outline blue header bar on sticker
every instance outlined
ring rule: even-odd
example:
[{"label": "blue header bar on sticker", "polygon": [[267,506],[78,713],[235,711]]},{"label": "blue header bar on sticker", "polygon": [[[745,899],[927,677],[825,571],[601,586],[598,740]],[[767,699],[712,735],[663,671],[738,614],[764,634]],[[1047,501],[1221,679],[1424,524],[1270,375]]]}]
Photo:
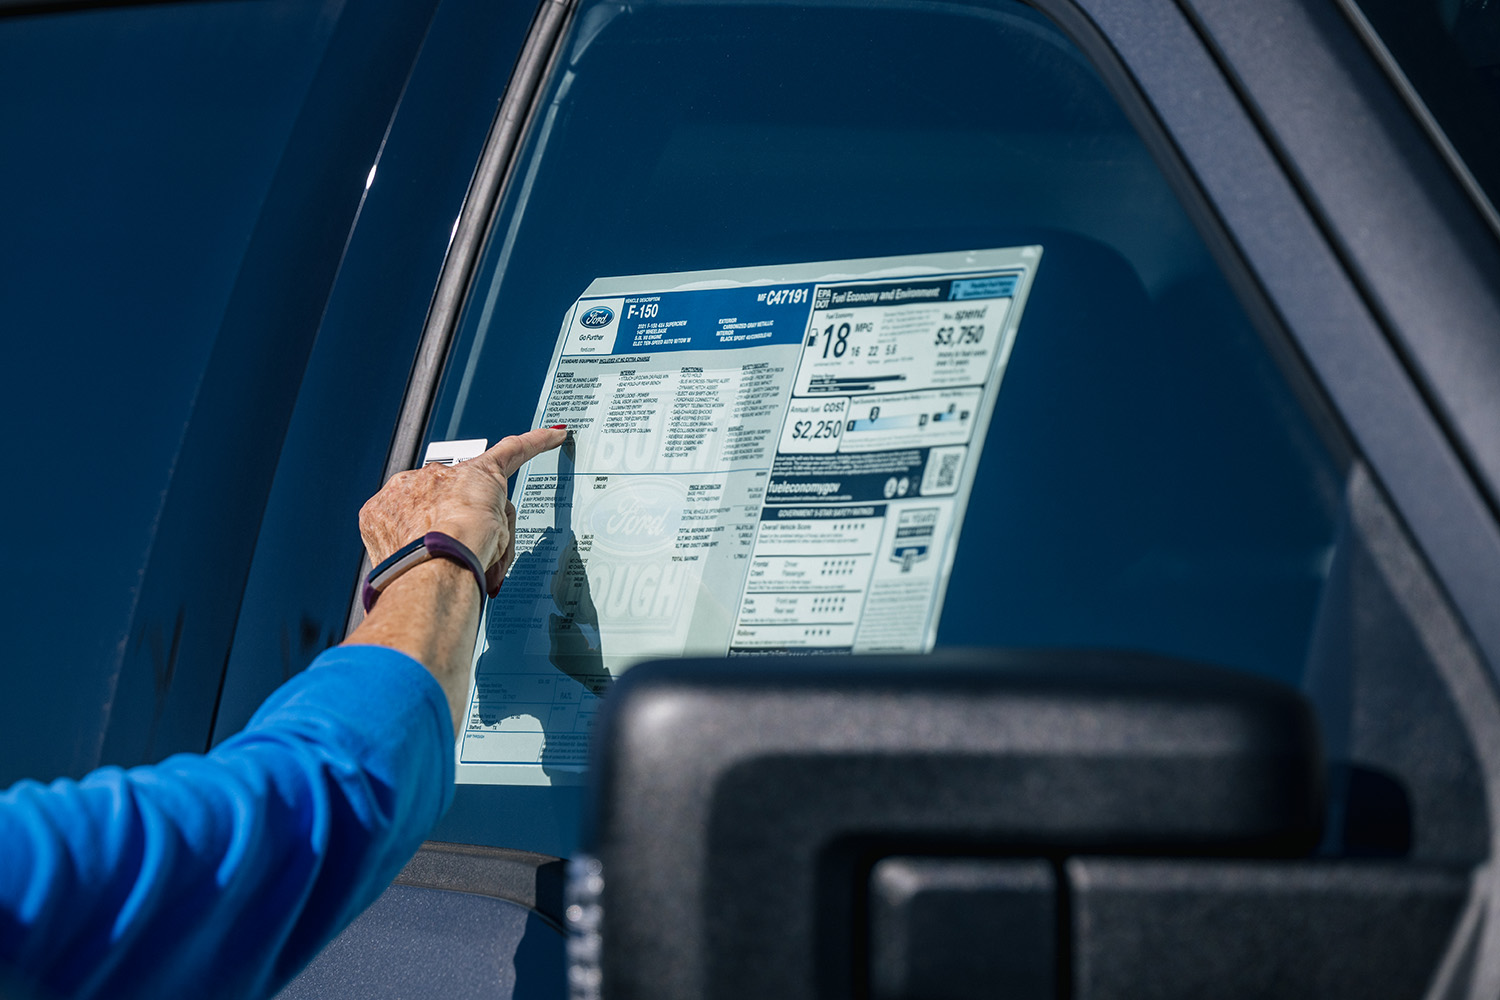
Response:
[{"label": "blue header bar on sticker", "polygon": [[[769,287],[755,286],[639,294],[625,297],[619,311],[619,326],[612,353],[616,355],[799,344],[806,330],[812,284]],[[590,300],[583,301],[584,317],[589,316]]]},{"label": "blue header bar on sticker", "polygon": [[911,279],[893,282],[822,286],[815,293],[813,305],[814,310],[833,308],[855,308],[873,306],[888,306],[943,301],[949,297],[949,280]]},{"label": "blue header bar on sticker", "polygon": [[951,283],[949,300],[957,300],[1003,298],[1013,297],[1020,275],[1014,273],[967,279],[954,279]]},{"label": "blue header bar on sticker", "polygon": [[965,278],[915,278],[892,281],[829,285],[819,286],[815,292],[812,305],[814,310],[909,305],[947,301],[1008,298],[1013,297],[1021,275],[1018,271]]}]

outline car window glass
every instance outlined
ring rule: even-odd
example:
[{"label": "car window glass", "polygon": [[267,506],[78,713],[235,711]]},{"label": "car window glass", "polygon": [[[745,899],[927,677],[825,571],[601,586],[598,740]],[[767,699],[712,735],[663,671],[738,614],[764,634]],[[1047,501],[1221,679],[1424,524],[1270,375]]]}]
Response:
[{"label": "car window glass", "polygon": [[[428,440],[493,437],[530,424],[563,316],[593,280],[603,277],[1038,245],[1044,252],[993,414],[964,522],[936,638],[939,646],[1058,646],[1147,648],[1298,682],[1334,540],[1342,473],[1285,382],[1160,169],[1088,61],[1050,22],[1023,5],[846,7],[585,3],[550,81],[498,211],[429,423]],[[568,850],[573,790],[463,787],[445,834],[562,854]]]},{"label": "car window glass", "polygon": [[1489,0],[1355,0],[1356,5],[1404,78],[1487,197],[1492,211],[1500,200],[1500,139],[1493,125],[1500,115],[1500,7]]}]

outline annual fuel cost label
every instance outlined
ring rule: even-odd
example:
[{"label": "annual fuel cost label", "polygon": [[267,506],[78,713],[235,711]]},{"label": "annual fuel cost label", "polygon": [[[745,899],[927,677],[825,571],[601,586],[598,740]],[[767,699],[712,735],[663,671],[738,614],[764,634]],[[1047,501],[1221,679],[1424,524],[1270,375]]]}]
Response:
[{"label": "annual fuel cost label", "polygon": [[578,781],[598,700],[631,664],[657,656],[920,651],[931,649],[980,450],[1043,248],[1029,247],[596,279],[566,312],[540,395],[536,425],[568,424],[569,445],[530,462],[517,487],[516,561],[502,594],[487,609],[458,754],[461,781],[535,784]]}]

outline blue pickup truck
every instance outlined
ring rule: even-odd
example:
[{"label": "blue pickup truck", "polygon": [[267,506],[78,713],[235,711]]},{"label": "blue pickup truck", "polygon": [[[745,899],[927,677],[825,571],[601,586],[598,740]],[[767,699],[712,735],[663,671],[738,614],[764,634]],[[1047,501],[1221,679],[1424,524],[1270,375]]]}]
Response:
[{"label": "blue pickup truck", "polygon": [[[394,886],[282,994],[287,997],[613,997],[656,996],[979,996],[1009,981],[1019,996],[1493,997],[1500,988],[1500,692],[1500,13],[1483,0],[541,0],[191,0],[185,3],[0,0],[0,315],[12,373],[0,409],[12,441],[3,608],[12,652],[0,682],[0,785],[208,749],[243,725],[261,699],[347,633],[363,568],[354,512],[388,475],[419,463],[427,443],[507,435],[532,424],[569,313],[598,280],[1041,247],[1023,315],[961,495],[919,652],[941,667],[953,650],[1104,656],[1122,676],[1170,658],[1290,690],[1316,721],[1316,828],[1267,854],[1154,841],[968,843],[975,858],[1036,854],[1043,882],[998,883],[1047,898],[1041,967],[987,966],[962,934],[870,931],[870,866],[905,858],[884,879],[922,878],[931,843],[891,843],[859,863],[857,902],[786,923],[834,934],[838,969],[756,979],[757,924],[706,933],[703,945],[737,952],[736,975],[676,976],[672,948],[644,949],[566,974],[565,861],[596,849],[587,781],[473,780]],[[1000,952],[1012,925],[954,898],[966,867],[930,897]],[[927,556],[932,527],[913,522],[905,566]],[[604,686],[562,671],[576,698],[611,700]],[[883,950],[921,943],[927,961],[896,962]],[[645,793],[624,778],[605,797]]]}]

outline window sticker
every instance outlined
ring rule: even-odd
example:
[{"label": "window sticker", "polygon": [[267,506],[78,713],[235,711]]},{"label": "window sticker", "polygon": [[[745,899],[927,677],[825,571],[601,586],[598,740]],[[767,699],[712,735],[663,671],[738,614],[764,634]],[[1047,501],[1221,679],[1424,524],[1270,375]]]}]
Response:
[{"label": "window sticker", "polygon": [[1027,247],[595,280],[567,312],[541,394],[534,426],[568,425],[569,443],[528,463],[517,485],[516,562],[480,629],[466,723],[457,747],[459,782],[519,784],[577,783],[583,774],[590,726],[613,680],[636,661],[676,655],[834,654],[931,649],[984,435],[1042,248]]}]

